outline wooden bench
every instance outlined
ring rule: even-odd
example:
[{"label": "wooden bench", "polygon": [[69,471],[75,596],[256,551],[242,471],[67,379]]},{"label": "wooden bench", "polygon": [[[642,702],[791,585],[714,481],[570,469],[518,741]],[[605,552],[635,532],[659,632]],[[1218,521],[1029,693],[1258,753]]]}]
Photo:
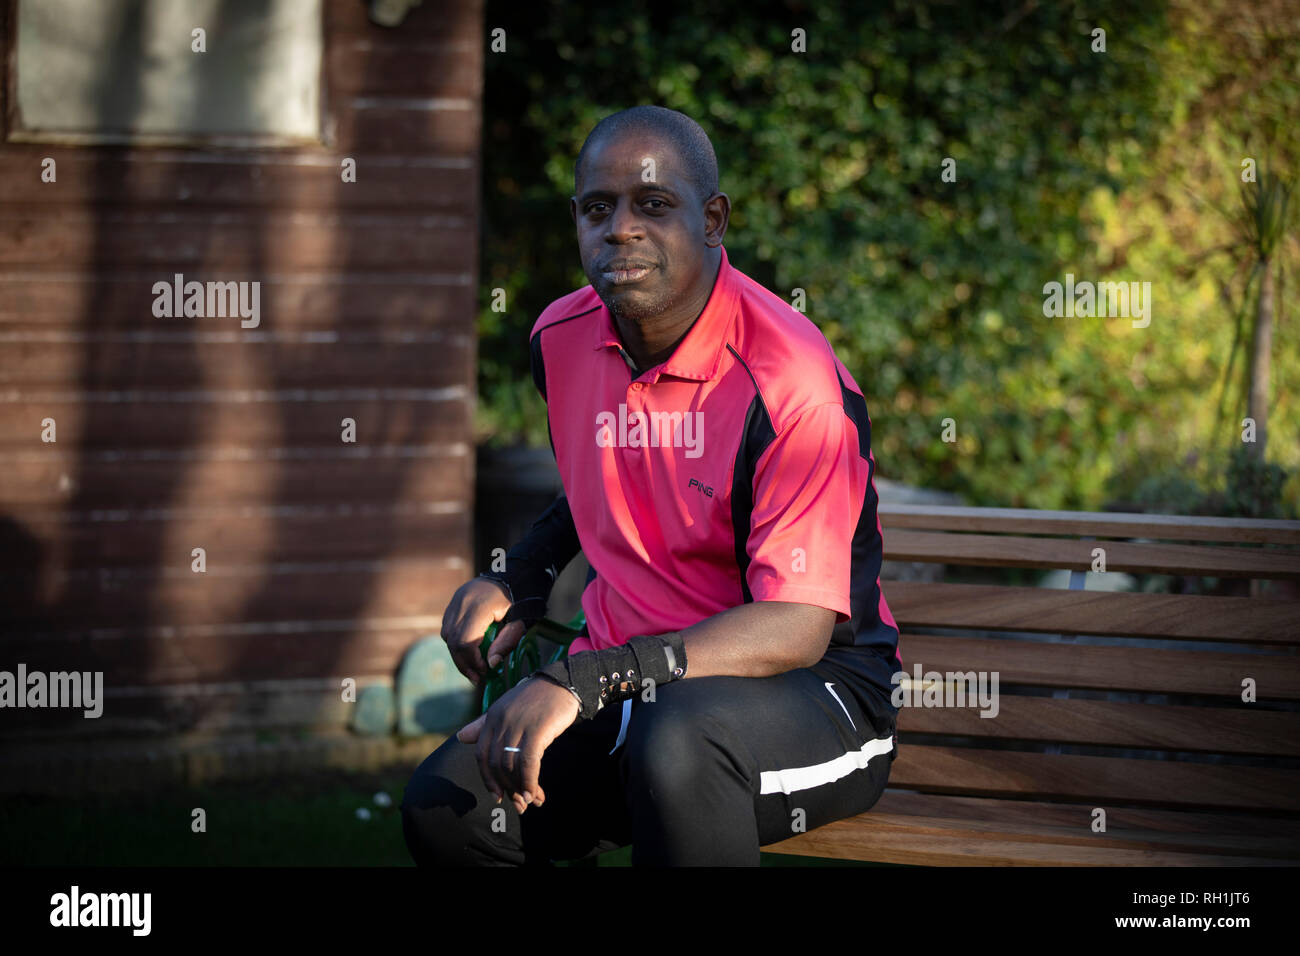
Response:
[{"label": "wooden bench", "polygon": [[[880,507],[886,559],[978,568],[1064,569],[1071,572],[1068,589],[981,583],[882,583],[899,625],[903,671],[999,673],[997,716],[983,719],[975,707],[902,707],[899,718],[899,751],[886,792],[871,811],[763,848],[767,852],[922,865],[1294,865],[1300,861],[1300,602],[1300,522],[926,506]],[[1095,547],[1104,549],[1105,571],[1253,580],[1240,595],[1166,594],[1094,590],[1105,575],[1092,573]],[[1243,703],[1243,680],[1256,683],[1257,702]],[[1105,832],[1093,830],[1098,808],[1104,812]]]}]

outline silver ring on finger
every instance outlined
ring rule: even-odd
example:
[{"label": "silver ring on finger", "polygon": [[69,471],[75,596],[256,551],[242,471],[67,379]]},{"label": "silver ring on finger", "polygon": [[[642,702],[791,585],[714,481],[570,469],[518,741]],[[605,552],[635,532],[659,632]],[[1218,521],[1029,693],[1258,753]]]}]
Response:
[{"label": "silver ring on finger", "polygon": [[520,753],[522,748],[510,746],[507,746],[503,748],[505,752]]}]

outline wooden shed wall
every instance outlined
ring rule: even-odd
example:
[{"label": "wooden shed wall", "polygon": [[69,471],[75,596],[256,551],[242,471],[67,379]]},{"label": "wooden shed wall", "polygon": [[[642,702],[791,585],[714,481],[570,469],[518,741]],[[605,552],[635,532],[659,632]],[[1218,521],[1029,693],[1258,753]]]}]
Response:
[{"label": "wooden shed wall", "polygon": [[[481,0],[421,4],[395,29],[370,24],[362,0],[325,0],[324,145],[283,149],[92,147],[4,140],[0,154],[0,669],[105,671],[106,709],[99,721],[50,712],[8,711],[0,735],[185,731],[341,721],[340,679],[390,676],[409,641],[438,629],[440,611],[470,569],[483,16]],[[261,281],[261,325],[242,330],[238,318],[154,318],[152,285],[176,273],[201,281]],[[15,9],[7,3],[0,49],[10,54]],[[57,161],[57,183],[40,182],[41,159]],[[342,158],[356,158],[357,182],[341,181]],[[41,442],[41,421],[57,422],[57,444]],[[356,420],[356,444],[341,441],[343,418]],[[195,547],[206,549],[206,573],[190,570]]]}]

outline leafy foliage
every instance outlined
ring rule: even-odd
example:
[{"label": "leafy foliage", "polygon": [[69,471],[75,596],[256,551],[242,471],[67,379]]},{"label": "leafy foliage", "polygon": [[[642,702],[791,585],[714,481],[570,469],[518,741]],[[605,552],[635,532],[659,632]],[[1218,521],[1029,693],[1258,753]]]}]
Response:
[{"label": "leafy foliage", "polygon": [[[1210,441],[1217,341],[1230,333],[1226,308],[1205,281],[1183,288],[1189,248],[1160,216],[1170,188],[1151,182],[1155,157],[1172,155],[1171,138],[1191,122],[1214,122],[1192,108],[1233,63],[1223,51],[1203,63],[1193,26],[1171,26],[1163,4],[1085,3],[885,4],[866,8],[725,0],[707,7],[663,2],[578,9],[566,4],[488,5],[486,23],[507,29],[508,52],[488,55],[484,139],[484,304],[480,312],[480,438],[547,444],[545,415],[528,376],[527,334],[538,313],[553,299],[585,284],[568,209],[574,159],[588,131],[603,115],[649,102],[690,114],[710,133],[733,210],[726,245],[733,264],[784,298],[805,289],[808,311],[866,392],[880,474],[889,478],[956,491],[978,505],[1090,508],[1131,490],[1155,469]],[[1056,319],[1043,316],[1043,286],[1068,272],[1085,279],[1151,280],[1157,304],[1150,328],[1133,328],[1129,319]],[[1213,243],[1212,211],[1181,195],[1178,227],[1190,216],[1198,242]],[[1282,449],[1296,416],[1280,408],[1271,425]],[[1229,186],[1239,165],[1226,150],[1213,158]],[[791,52],[791,30],[806,30],[807,53]],[[1188,297],[1197,299],[1195,330],[1182,321]],[[508,311],[490,311],[493,289],[504,289]],[[956,443],[940,439],[945,418],[956,421]],[[944,158],[956,160],[956,182],[941,179]],[[1284,106],[1295,90],[1282,80],[1272,84]],[[1095,28],[1106,30],[1106,52],[1093,52]],[[1296,368],[1275,372],[1278,387]]]}]

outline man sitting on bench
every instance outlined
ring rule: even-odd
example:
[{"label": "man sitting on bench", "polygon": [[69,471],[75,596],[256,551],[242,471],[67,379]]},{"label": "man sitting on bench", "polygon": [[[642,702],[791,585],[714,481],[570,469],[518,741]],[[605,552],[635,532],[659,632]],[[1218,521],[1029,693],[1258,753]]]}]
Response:
[{"label": "man sitting on bench", "polygon": [[588,626],[565,657],[523,681],[423,761],[407,785],[401,811],[410,854],[421,865],[522,865],[581,858],[631,844],[633,865],[758,865],[760,847],[873,807],[884,789],[897,750],[891,676],[900,669],[897,628],[879,585],[882,549],[867,408],[860,389],[813,322],[731,265],[722,246],[730,211],[709,137],[690,117],[646,105],[608,116],[590,132],[577,159],[571,210],[588,285],[548,305],[531,330],[532,377],[543,396],[564,493],[509,553],[505,573],[483,575],[459,588],[443,616],[442,633],[462,674],[479,684],[487,672],[478,647],[488,625],[514,611],[491,648],[494,664],[544,612],[554,577],[581,548],[595,572],[581,599]]}]

